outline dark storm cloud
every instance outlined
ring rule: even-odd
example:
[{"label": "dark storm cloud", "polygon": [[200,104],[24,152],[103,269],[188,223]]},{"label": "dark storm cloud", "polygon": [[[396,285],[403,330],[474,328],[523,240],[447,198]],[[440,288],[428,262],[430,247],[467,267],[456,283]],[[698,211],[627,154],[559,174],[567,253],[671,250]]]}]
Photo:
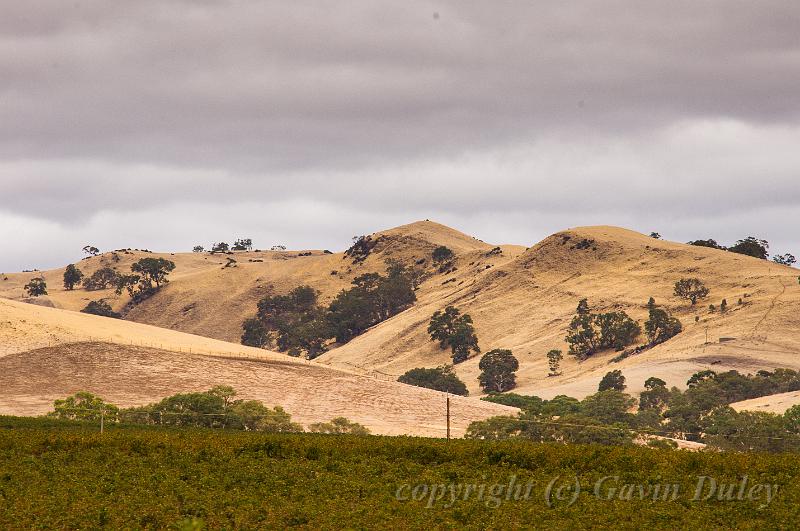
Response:
[{"label": "dark storm cloud", "polygon": [[[116,234],[135,234],[122,220],[147,214],[152,226],[138,220],[137,231],[168,246],[184,241],[185,233],[162,234],[176,208],[196,224],[207,205],[251,209],[229,217],[258,231],[258,223],[275,225],[278,211],[302,226],[293,233],[304,242],[329,244],[365,221],[363,232],[420,216],[441,218],[504,239],[497,220],[538,219],[529,229],[507,229],[529,238],[546,235],[555,219],[567,225],[622,221],[635,228],[645,228],[653,218],[689,217],[710,227],[735,208],[762,222],[752,229],[797,244],[776,214],[800,206],[796,182],[800,159],[794,152],[800,125],[800,10],[794,2],[368,2],[140,1],[31,1],[4,4],[0,23],[0,216],[47,239],[46,223],[102,239],[116,223]],[[278,207],[282,204],[317,205],[301,214]],[[337,217],[321,224],[323,214]]]}]

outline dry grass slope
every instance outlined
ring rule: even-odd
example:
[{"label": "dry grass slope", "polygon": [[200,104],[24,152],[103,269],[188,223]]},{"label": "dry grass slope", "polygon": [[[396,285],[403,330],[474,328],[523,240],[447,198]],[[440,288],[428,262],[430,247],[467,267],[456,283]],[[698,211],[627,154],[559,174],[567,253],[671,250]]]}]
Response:
[{"label": "dry grass slope", "polygon": [[[238,343],[241,321],[254,313],[257,300],[267,294],[284,293],[303,283],[319,289],[325,303],[361,273],[384,270],[388,258],[422,266],[432,275],[419,287],[417,305],[379,325],[353,341],[322,356],[318,362],[342,369],[376,370],[395,376],[415,367],[431,367],[449,362],[449,356],[427,338],[426,327],[432,313],[452,303],[473,316],[482,349],[510,348],[521,361],[518,391],[549,397],[562,393],[580,397],[593,392],[605,371],[621,369],[634,393],[648,376],[659,376],[672,385],[682,386],[691,374],[701,369],[751,371],[775,367],[800,368],[800,292],[797,269],[722,251],[653,239],[635,232],[608,226],[576,228],[560,232],[529,248],[503,244],[497,253],[491,245],[434,222],[422,221],[370,235],[377,243],[367,259],[357,264],[340,253],[261,252],[235,253],[236,267],[224,267],[228,255],[162,254],[178,264],[166,289],[128,314],[129,320]],[[615,352],[602,353],[583,363],[565,358],[561,377],[548,377],[545,353],[554,347],[566,351],[565,332],[578,301],[586,297],[595,310],[624,310],[642,323],[646,317],[645,303],[651,296],[681,319],[686,330],[672,341],[614,364]],[[91,298],[108,297],[118,309],[127,301],[108,292],[65,291],[59,287],[63,269],[45,272],[52,295],[37,302],[58,308],[81,309]],[[712,289],[709,299],[693,307],[671,294],[674,282],[683,277],[700,277]],[[135,252],[114,257],[111,253],[79,262],[86,273],[106,264],[125,270],[145,253]],[[443,275],[430,266],[431,251],[440,244],[456,251],[455,270]],[[25,273],[0,278],[0,296],[23,300],[22,287],[34,274]],[[456,367],[461,379],[477,394],[478,356]],[[708,303],[719,304],[724,297],[731,307],[726,315],[708,312]],[[736,339],[721,344],[722,336]]]},{"label": "dry grass slope", "polygon": [[[143,405],[178,392],[201,391],[219,384],[232,385],[244,398],[261,400],[268,405],[281,405],[303,424],[325,421],[337,416],[345,416],[366,426],[378,434],[405,434],[440,437],[445,435],[444,394],[433,391],[376,379],[291,358],[285,355],[151,326],[0,299],[0,414],[41,414],[51,409],[53,400],[81,390],[92,391],[121,406]],[[452,426],[454,435],[461,435],[471,421],[516,411],[470,398],[452,397]]]}]

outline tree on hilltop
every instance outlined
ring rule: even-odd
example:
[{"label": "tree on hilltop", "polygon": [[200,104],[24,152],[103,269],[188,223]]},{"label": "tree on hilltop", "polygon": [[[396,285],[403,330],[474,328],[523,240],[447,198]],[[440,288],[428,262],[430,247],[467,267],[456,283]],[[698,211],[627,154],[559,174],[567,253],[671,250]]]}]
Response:
[{"label": "tree on hilltop", "polygon": [[736,253],[763,259],[767,259],[768,255],[769,244],[766,240],[760,239],[751,236],[741,240],[738,240],[736,244],[728,249],[730,251]]}]

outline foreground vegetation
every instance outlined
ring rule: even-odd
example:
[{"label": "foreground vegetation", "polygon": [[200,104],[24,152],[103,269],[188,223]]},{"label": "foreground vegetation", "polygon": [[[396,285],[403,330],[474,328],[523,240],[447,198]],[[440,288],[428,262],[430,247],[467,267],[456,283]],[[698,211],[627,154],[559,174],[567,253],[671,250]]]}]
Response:
[{"label": "foreground vegetation", "polygon": [[609,371],[600,382],[597,393],[580,400],[562,394],[550,400],[510,393],[487,396],[483,399],[519,408],[523,411],[516,417],[497,417],[471,423],[466,437],[480,439],[499,439],[522,438],[539,442],[596,443],[615,445],[631,445],[636,440],[650,439],[653,444],[665,445],[663,438],[700,442],[721,450],[778,452],[800,452],[800,405],[793,406],[782,415],[766,412],[736,411],[729,406],[735,402],[778,393],[800,390],[800,373],[789,368],[744,375],[732,370],[722,373],[706,370],[694,374],[687,382],[688,389],[668,388],[663,380],[653,376],[646,380],[638,401],[626,393],[625,378],[619,370]]},{"label": "foreground vegetation", "polygon": [[[271,409],[258,400],[235,399],[237,392],[230,386],[216,386],[205,392],[180,393],[167,397],[156,403],[141,406],[122,409],[91,393],[83,391],[54,402],[54,410],[47,414],[49,418],[108,424],[143,425],[200,428],[228,429],[272,433],[296,433],[305,431],[303,426],[291,421],[291,415],[278,405]],[[316,433],[369,435],[368,429],[343,417],[337,417],[326,423],[316,423],[309,426],[310,431]]]},{"label": "foreground vegetation", "polygon": [[[800,473],[800,461],[789,455],[690,453],[631,447],[576,446],[537,444],[521,441],[496,442],[302,434],[272,434],[202,429],[113,426],[101,435],[96,425],[50,419],[17,419],[0,416],[0,528],[161,528],[184,529],[222,528],[387,528],[458,527],[481,528],[558,527],[672,528],[682,525],[704,528],[787,528],[795,525],[800,493],[795,481]],[[417,500],[396,499],[405,485],[507,484],[513,476],[518,484],[532,483],[528,500],[505,500],[502,495],[473,496],[450,504],[444,498],[431,503],[429,494]],[[745,475],[753,483],[779,485],[772,502],[745,500],[691,500],[698,476],[713,477],[718,484],[740,484]],[[605,476],[618,476],[614,483],[679,484],[685,494],[675,500],[619,499],[618,494],[595,496],[590,486]],[[573,505],[553,499],[553,508],[546,506],[545,493],[549,482],[557,477],[577,478],[584,487]]]}]

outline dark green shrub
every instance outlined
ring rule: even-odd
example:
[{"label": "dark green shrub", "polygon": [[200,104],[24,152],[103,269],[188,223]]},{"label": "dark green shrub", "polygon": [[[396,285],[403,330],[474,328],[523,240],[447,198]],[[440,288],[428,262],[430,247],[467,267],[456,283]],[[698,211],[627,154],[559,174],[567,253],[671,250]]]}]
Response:
[{"label": "dark green shrub", "polygon": [[121,315],[113,310],[109,303],[103,300],[89,302],[86,307],[81,310],[81,312],[100,316],[120,319]]},{"label": "dark green shrub", "polygon": [[398,378],[399,382],[420,387],[426,388],[457,395],[468,396],[468,391],[466,385],[457,376],[451,366],[442,366],[435,368],[416,368],[408,371]]}]

